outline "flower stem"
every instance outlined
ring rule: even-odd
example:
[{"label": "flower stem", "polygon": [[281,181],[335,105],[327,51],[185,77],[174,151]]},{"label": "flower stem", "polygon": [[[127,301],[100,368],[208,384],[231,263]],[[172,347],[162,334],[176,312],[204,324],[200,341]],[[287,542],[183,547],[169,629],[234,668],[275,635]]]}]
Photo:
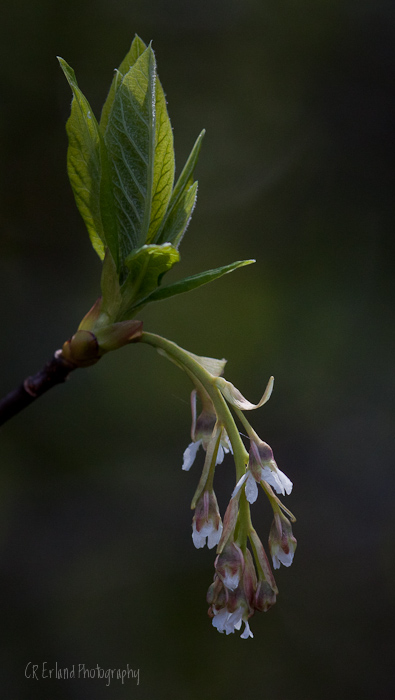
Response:
[{"label": "flower stem", "polygon": [[203,367],[187,352],[174,343],[158,335],[146,332],[143,332],[141,336],[140,341],[161,350],[172,359],[186,371],[195,377],[203,386],[209,395],[214,405],[219,420],[225,428],[232,444],[234,454],[236,469],[236,476],[237,480],[241,478],[245,472],[245,468],[248,461],[248,454],[240,437],[239,432],[229,409],[219,390],[214,383],[215,377]]}]

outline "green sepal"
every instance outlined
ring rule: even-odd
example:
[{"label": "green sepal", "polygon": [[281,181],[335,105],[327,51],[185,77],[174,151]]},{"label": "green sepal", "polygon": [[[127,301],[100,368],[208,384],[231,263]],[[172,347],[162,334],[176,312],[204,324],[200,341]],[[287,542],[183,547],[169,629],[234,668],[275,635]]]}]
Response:
[{"label": "green sepal", "polygon": [[67,158],[68,174],[78,208],[86,225],[92,245],[100,258],[104,259],[105,245],[109,247],[115,260],[118,260],[118,239],[111,185],[111,176],[107,153],[104,141],[99,131],[98,125],[89,103],[79,88],[73,69],[62,59],[58,57],[59,62],[73,93],[71,113],[66,126],[69,142]]},{"label": "green sepal", "polygon": [[193,183],[193,175],[197,162],[200,150],[206,130],[202,130],[195,143],[184,167],[178,179],[171,196],[166,213],[156,236],[156,242],[161,243],[167,241],[171,241],[178,247],[186,228],[186,226],[177,232],[174,225],[175,221],[175,210],[182,207],[181,202],[187,191],[189,191]]},{"label": "green sepal", "polygon": [[150,295],[152,291],[157,288],[164,274],[172,268],[174,264],[178,262],[180,258],[179,253],[170,243],[159,245],[145,245],[136,251],[129,255],[125,262],[128,272],[127,278],[121,288],[122,299],[122,303],[117,320],[124,320],[130,318],[134,315],[136,308],[141,306],[141,300]]},{"label": "green sepal", "polygon": [[180,281],[167,286],[159,287],[148,296],[142,299],[139,306],[169,298],[175,295],[191,291],[241,267],[254,263],[256,260],[250,259],[251,260],[238,261],[222,267],[210,270],[185,278]]}]

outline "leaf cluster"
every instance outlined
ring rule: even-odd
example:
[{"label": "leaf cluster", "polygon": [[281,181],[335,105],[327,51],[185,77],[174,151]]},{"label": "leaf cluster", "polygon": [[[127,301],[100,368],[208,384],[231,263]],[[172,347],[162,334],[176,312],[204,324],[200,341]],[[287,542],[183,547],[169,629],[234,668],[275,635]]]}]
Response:
[{"label": "leaf cluster", "polygon": [[99,122],[95,117],[88,101],[79,88],[74,71],[63,59],[59,61],[73,93],[71,113],[66,126],[69,142],[67,161],[68,172],[76,203],[87,228],[93,248],[103,261],[102,286],[102,309],[113,322],[130,319],[146,304],[194,289],[252,261],[241,261],[189,277],[170,285],[161,286],[162,277],[181,259],[178,248],[189,223],[197,198],[197,183],[194,179],[194,172],[205,131],[201,132],[175,185],[174,184],[175,162],[172,130],[163,89],[157,75],[155,57],[151,45],[147,46],[136,36],[128,53],[116,71]]}]

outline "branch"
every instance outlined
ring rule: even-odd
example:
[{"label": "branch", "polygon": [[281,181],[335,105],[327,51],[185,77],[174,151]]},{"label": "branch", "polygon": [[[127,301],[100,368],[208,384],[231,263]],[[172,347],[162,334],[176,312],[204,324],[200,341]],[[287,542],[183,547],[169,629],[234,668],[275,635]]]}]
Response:
[{"label": "branch", "polygon": [[11,392],[0,401],[0,426],[27,407],[47,391],[58,384],[65,382],[71,371],[77,368],[77,365],[66,360],[62,354],[62,350],[57,350],[49,362],[36,374],[27,378],[18,388]]}]

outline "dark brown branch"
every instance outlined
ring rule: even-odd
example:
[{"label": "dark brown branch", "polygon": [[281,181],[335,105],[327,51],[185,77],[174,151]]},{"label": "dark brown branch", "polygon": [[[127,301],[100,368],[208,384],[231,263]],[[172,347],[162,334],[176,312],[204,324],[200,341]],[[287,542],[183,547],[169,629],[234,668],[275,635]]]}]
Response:
[{"label": "dark brown branch", "polygon": [[61,350],[57,350],[50,361],[45,365],[43,369],[33,376],[28,377],[18,388],[11,392],[0,401],[0,425],[1,425],[27,407],[39,397],[50,389],[58,384],[65,382],[70,372],[77,368],[77,365],[67,361],[63,356]]}]

